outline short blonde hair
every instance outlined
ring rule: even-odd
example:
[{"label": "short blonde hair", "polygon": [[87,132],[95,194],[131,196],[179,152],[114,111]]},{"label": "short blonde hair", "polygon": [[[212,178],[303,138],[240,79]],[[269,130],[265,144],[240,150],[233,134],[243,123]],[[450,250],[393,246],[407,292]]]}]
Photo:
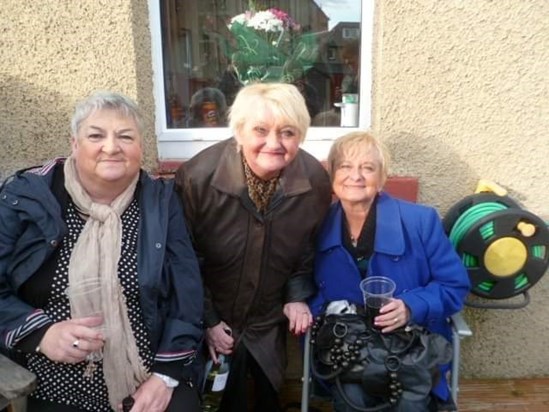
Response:
[{"label": "short blonde hair", "polygon": [[376,152],[378,157],[381,168],[382,186],[385,182],[389,173],[390,155],[388,149],[374,135],[369,132],[363,131],[356,131],[344,135],[336,139],[332,145],[328,157],[328,170],[332,180],[335,172],[345,157],[353,155],[357,153],[366,153],[372,151]]},{"label": "short blonde hair", "polygon": [[229,111],[229,126],[235,134],[240,131],[247,120],[251,111],[252,111],[261,103],[265,104],[273,113],[275,117],[288,122],[292,126],[298,129],[300,136],[300,143],[304,140],[311,121],[303,95],[299,91],[294,85],[283,83],[253,83],[242,88],[238,93]]}]

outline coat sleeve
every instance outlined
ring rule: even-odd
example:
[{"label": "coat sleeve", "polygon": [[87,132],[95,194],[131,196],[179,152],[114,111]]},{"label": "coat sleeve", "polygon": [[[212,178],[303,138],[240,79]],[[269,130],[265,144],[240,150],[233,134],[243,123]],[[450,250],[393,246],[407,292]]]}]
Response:
[{"label": "coat sleeve", "polygon": [[313,296],[317,291],[313,275],[313,266],[315,254],[316,242],[316,238],[331,202],[331,186],[326,173],[322,168],[321,176],[316,176],[317,185],[313,185],[313,190],[316,194],[315,199],[315,203],[311,209],[311,213],[317,221],[314,230],[311,234],[308,243],[303,250],[302,256],[296,269],[285,285],[286,302],[292,302],[305,301]]},{"label": "coat sleeve", "polygon": [[285,293],[286,295],[285,302],[303,302],[316,293],[316,287],[314,283],[312,272],[314,255],[314,249],[312,244],[309,244],[304,250],[300,260],[299,265],[286,283]]},{"label": "coat sleeve", "polygon": [[308,304],[313,317],[316,317],[320,315],[324,310],[327,303],[327,301],[324,295],[321,291],[318,291],[315,295],[308,300]]},{"label": "coat sleeve", "polygon": [[159,347],[157,352],[153,371],[167,374],[177,379],[182,377],[173,375],[173,361],[183,361],[184,366],[191,364],[201,343],[203,331],[202,323],[203,307],[203,292],[198,263],[187,230],[180,201],[175,193],[171,197],[170,202],[168,228],[166,243],[166,253],[163,270],[163,276],[170,284],[169,292],[161,306],[166,308],[167,314]]},{"label": "coat sleeve", "polygon": [[[17,211],[10,206],[10,202],[15,201],[4,189],[0,195],[0,320],[0,347],[11,349],[23,339],[27,337],[35,331],[51,323],[51,319],[42,311],[31,306],[20,299],[14,290],[10,275],[13,263],[13,256],[17,243],[22,237],[25,226],[32,226],[29,222],[25,223],[20,219]],[[21,261],[19,266],[23,267],[26,263]],[[31,258],[27,255],[26,260]]]},{"label": "coat sleeve", "polygon": [[[194,223],[198,217],[196,214],[197,209],[196,204],[197,200],[193,190],[191,182],[188,176],[185,172],[185,168],[183,164],[178,170],[175,177],[176,190],[179,195],[180,199],[183,204],[185,218],[190,237],[198,260],[199,266],[201,266],[202,257],[194,242],[195,227]],[[221,320],[214,307],[211,297],[211,293],[207,287],[206,288],[203,283],[204,295],[204,313],[204,323],[206,327],[212,327],[219,323]]]},{"label": "coat sleeve", "polygon": [[427,212],[421,220],[417,229],[421,244],[411,247],[423,247],[425,258],[430,272],[428,281],[425,286],[419,287],[403,293],[400,297],[410,309],[413,323],[426,326],[432,325],[448,317],[462,309],[465,298],[469,291],[470,283],[466,270],[443,230],[441,221],[434,209],[428,207]]}]

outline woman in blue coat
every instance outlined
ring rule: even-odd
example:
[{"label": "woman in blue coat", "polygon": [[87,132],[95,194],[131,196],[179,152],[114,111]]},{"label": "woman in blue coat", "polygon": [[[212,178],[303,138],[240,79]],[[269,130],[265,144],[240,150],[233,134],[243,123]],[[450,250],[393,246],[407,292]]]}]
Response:
[{"label": "woman in blue coat", "polygon": [[[389,155],[380,142],[367,132],[353,132],[342,137],[334,142],[328,158],[333,190],[339,200],[333,204],[319,234],[315,264],[315,280],[319,293],[309,302],[314,317],[324,312],[329,302],[345,300],[356,305],[363,305],[363,297],[358,283],[367,276],[387,276],[397,284],[393,299],[380,309],[380,313],[375,319],[375,324],[384,334],[411,324],[422,326],[433,332],[441,334],[450,340],[451,332],[447,317],[461,310],[465,298],[469,290],[469,280],[465,269],[446,236],[436,211],[432,208],[395,199],[382,191],[388,172]],[[393,411],[428,411],[432,400],[427,398],[422,405],[409,405],[403,397]],[[369,407],[381,403],[380,399],[372,399],[360,390],[354,395],[352,386],[347,393],[354,401]],[[444,376],[447,365],[442,371],[442,378],[431,392],[444,401],[448,399],[449,393]],[[334,406],[337,411],[354,411],[335,396]]]}]

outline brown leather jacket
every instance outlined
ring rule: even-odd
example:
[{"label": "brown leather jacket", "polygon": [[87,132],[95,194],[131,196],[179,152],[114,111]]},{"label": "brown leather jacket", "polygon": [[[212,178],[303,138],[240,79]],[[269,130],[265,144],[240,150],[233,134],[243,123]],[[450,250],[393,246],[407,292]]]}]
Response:
[{"label": "brown leather jacket", "polygon": [[315,288],[312,277],[314,238],[331,201],[331,187],[327,173],[318,161],[302,150],[281,174],[278,187],[268,209],[264,215],[259,214],[248,196],[240,155],[237,151],[235,139],[231,138],[206,149],[181,166],[176,175],[176,183],[182,197],[189,228],[201,266],[205,289],[205,325],[211,327],[223,320],[231,327],[238,344],[244,344],[260,365],[276,389],[283,383],[286,364],[286,339],[287,320],[282,311],[285,303],[303,301],[314,294]]}]

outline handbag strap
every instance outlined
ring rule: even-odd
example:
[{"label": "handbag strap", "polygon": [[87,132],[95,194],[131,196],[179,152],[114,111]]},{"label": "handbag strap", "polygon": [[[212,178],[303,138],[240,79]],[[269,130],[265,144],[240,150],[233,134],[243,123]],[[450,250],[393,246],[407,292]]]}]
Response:
[{"label": "handbag strap", "polygon": [[311,371],[314,377],[320,379],[324,380],[328,380],[333,379],[337,377],[343,372],[343,368],[339,368],[328,374],[324,374],[320,373],[316,367],[315,362],[314,354],[315,350],[315,345],[311,345],[310,355],[309,355]]},{"label": "handbag strap", "polygon": [[370,407],[365,407],[355,404],[347,395],[344,389],[338,376],[335,380],[337,390],[339,394],[345,403],[353,409],[358,411],[365,412],[374,412],[381,411],[394,406],[391,402],[387,401],[379,405]]},{"label": "handbag strap", "polygon": [[[414,328],[408,331],[399,331],[393,332],[387,335],[382,334],[381,332],[378,332],[380,336],[380,339],[389,354],[397,356],[401,355],[409,351],[416,343],[422,331]],[[390,343],[393,338],[394,334],[401,334],[404,333],[411,335],[410,339],[404,347],[399,350],[395,351]]]},{"label": "handbag strap", "polygon": [[339,394],[345,403],[353,409],[362,412],[374,412],[381,411],[394,405],[387,401],[379,405],[372,407],[364,407],[357,405],[347,396],[343,387],[342,386],[339,375],[344,371],[341,367],[332,373],[323,375],[319,372],[315,366],[313,351],[314,353],[314,344],[310,354],[310,366],[312,373],[315,378],[326,380],[335,379],[336,387]]}]

